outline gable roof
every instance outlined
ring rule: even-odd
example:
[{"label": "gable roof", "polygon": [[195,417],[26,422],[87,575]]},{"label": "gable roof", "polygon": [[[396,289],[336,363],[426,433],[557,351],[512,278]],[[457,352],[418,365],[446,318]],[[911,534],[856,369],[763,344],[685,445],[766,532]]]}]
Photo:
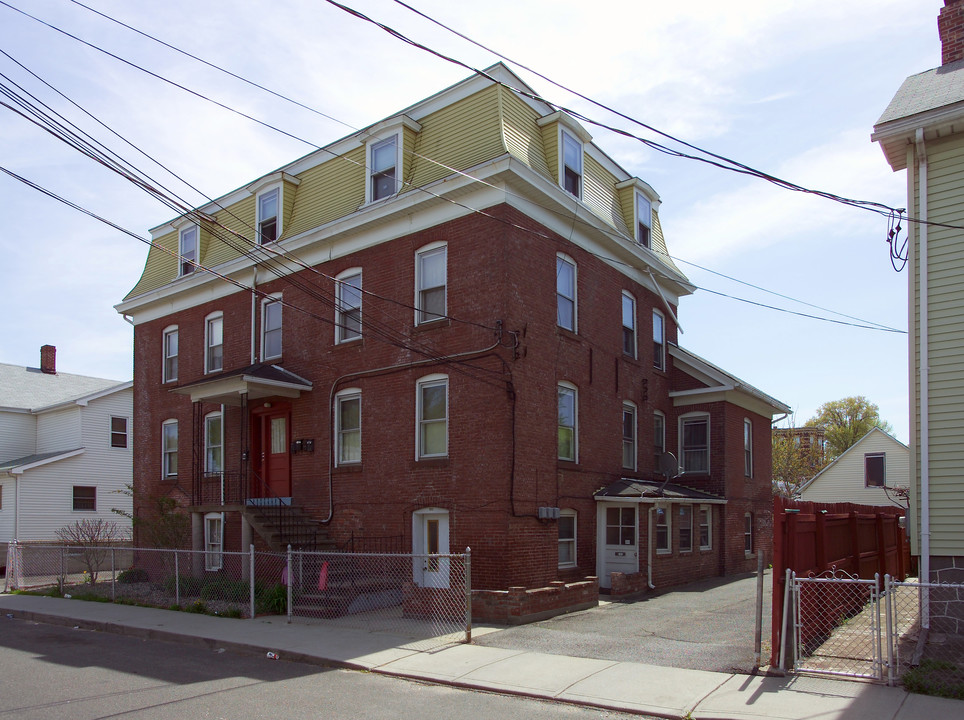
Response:
[{"label": "gable roof", "polygon": [[126,382],[60,372],[53,374],[44,373],[38,368],[29,367],[0,363],[0,408],[18,411],[33,412],[70,402],[81,401],[132,385],[131,381]]},{"label": "gable roof", "polygon": [[909,447],[878,427],[874,427],[840,455],[819,472],[812,478],[799,487],[797,494],[801,493],[818,479],[833,468],[837,466],[842,460],[853,452],[859,452],[859,448],[869,437],[875,433],[879,433],[888,438],[901,447],[909,452]]}]

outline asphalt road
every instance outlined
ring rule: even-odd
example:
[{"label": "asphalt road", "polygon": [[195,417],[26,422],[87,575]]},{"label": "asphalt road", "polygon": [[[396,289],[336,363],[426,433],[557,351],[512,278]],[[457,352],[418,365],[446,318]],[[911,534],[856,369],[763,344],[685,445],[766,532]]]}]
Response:
[{"label": "asphalt road", "polygon": [[640,717],[563,704],[414,682],[362,672],[333,669],[204,648],[0,617],[0,716],[23,720],[123,718],[133,720],[179,720],[193,718],[316,720],[326,718],[424,720],[462,718],[517,717],[540,719],[585,719],[602,717],[623,720]]},{"label": "asphalt road", "polygon": [[[757,580],[755,574],[736,578],[716,578],[689,584],[639,601],[603,603],[597,608],[560,616],[541,622],[510,628],[472,638],[474,643],[487,646],[665,666],[724,672],[750,673],[754,666],[755,606]],[[766,570],[764,582],[762,653],[765,664],[769,655],[770,624],[771,572]]]}]

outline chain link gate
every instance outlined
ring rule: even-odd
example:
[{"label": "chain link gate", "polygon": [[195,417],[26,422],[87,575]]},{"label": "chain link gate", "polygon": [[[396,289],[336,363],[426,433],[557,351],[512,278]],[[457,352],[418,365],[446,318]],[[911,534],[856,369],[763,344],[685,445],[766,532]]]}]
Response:
[{"label": "chain link gate", "polygon": [[861,579],[840,571],[832,570],[817,576],[799,577],[792,573],[790,589],[793,606],[793,626],[792,641],[794,670],[822,674],[884,680],[887,663],[882,658],[881,599],[879,576],[872,580]]}]

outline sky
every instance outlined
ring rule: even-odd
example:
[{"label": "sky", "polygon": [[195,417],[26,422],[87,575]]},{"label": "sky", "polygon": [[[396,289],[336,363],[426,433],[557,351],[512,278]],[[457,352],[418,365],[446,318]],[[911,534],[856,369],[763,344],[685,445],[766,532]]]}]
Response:
[{"label": "sky", "polygon": [[[520,68],[518,63],[666,134],[808,188],[901,208],[906,207],[906,172],[893,173],[869,135],[904,78],[941,64],[936,20],[942,0],[690,0],[686,3],[604,0],[589,4],[570,0],[489,0],[485,3],[410,0],[409,6],[509,58],[508,65],[548,101],[678,148],[661,136],[613,115]],[[0,86],[16,83],[195,205],[229,192],[313,150],[320,147],[390,115],[472,74],[409,44],[323,0],[167,0],[162,3],[84,0],[84,5],[319,111],[300,109],[143,37],[69,0],[1,0],[0,10]],[[631,174],[648,182],[661,197],[660,220],[670,253],[698,290],[680,302],[680,344],[792,407],[795,424],[802,425],[827,401],[862,394],[877,404],[899,440],[908,442],[907,335],[854,326],[872,324],[907,330],[907,270],[895,272],[888,254],[886,217],[700,163],[656,152],[637,140],[587,125],[595,143]],[[6,291],[0,301],[0,362],[37,367],[42,344],[56,344],[60,371],[124,380],[132,378],[132,326],[113,309],[140,278],[148,246],[0,173],[0,259]],[[0,106],[0,165],[144,238],[174,215],[170,209],[5,107]],[[474,68],[485,68],[500,59],[391,0],[344,0],[354,9]],[[154,77],[12,10],[17,8],[151,72]],[[287,132],[283,135],[199,98],[208,97]],[[153,157],[197,189],[174,179],[131,146]],[[811,318],[750,304],[760,303],[823,318]],[[156,78],[164,77],[193,91],[195,95]]]}]

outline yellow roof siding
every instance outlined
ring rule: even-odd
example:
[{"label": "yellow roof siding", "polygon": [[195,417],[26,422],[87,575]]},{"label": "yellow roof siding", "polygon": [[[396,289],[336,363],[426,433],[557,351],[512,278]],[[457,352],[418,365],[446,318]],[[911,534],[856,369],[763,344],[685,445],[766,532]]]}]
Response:
[{"label": "yellow roof siding", "polygon": [[555,177],[547,160],[547,148],[543,136],[543,130],[536,124],[539,114],[514,93],[499,86],[501,100],[502,124],[505,146],[508,152],[551,182],[555,182]]},{"label": "yellow roof siding", "polygon": [[422,129],[417,138],[416,147],[417,156],[413,158],[412,186],[419,187],[441,179],[451,174],[452,170],[465,170],[484,161],[504,155],[506,151],[502,139],[499,111],[499,95],[497,86],[490,86],[461,101],[445,107],[419,120]]},{"label": "yellow roof siding", "polygon": [[555,183],[560,184],[559,151],[559,136],[558,123],[550,123],[541,127],[545,155],[548,167],[550,180]]},{"label": "yellow roof siding", "polygon": [[283,198],[282,221],[282,232],[281,239],[290,236],[289,227],[291,222],[298,186],[289,181],[284,181],[282,193]]},{"label": "yellow roof siding", "polygon": [[633,237],[622,214],[622,208],[615,188],[616,178],[588,153],[584,153],[583,168],[583,202],[599,217],[618,231]]},{"label": "yellow roof siding", "polygon": [[[127,299],[158,288],[169,282],[176,277],[178,263],[177,258],[179,233],[175,231],[167,234],[155,240],[150,248],[141,277],[125,298]],[[174,255],[167,251],[173,251]]]},{"label": "yellow roof siding", "polygon": [[659,257],[662,262],[671,268],[681,276],[686,277],[684,273],[678,268],[670,257],[662,230],[658,212],[654,210],[653,215],[653,224],[651,230],[651,248],[655,254]]},{"label": "yellow roof siding", "polygon": [[[256,235],[256,200],[254,196],[249,196],[234,204],[215,213],[216,222],[211,228],[211,233],[201,232],[209,237],[206,247],[202,246],[200,261],[205,267],[213,267],[241,256],[241,252],[225,242],[225,238],[232,244],[246,250],[254,246]],[[243,237],[238,237],[235,233]]]},{"label": "yellow roof siding", "polygon": [[298,175],[302,182],[298,189],[293,209],[290,231],[285,232],[286,236],[296,235],[350,214],[364,204],[366,176],[365,168],[366,158],[366,147],[360,146],[340,157],[331,159]]}]

